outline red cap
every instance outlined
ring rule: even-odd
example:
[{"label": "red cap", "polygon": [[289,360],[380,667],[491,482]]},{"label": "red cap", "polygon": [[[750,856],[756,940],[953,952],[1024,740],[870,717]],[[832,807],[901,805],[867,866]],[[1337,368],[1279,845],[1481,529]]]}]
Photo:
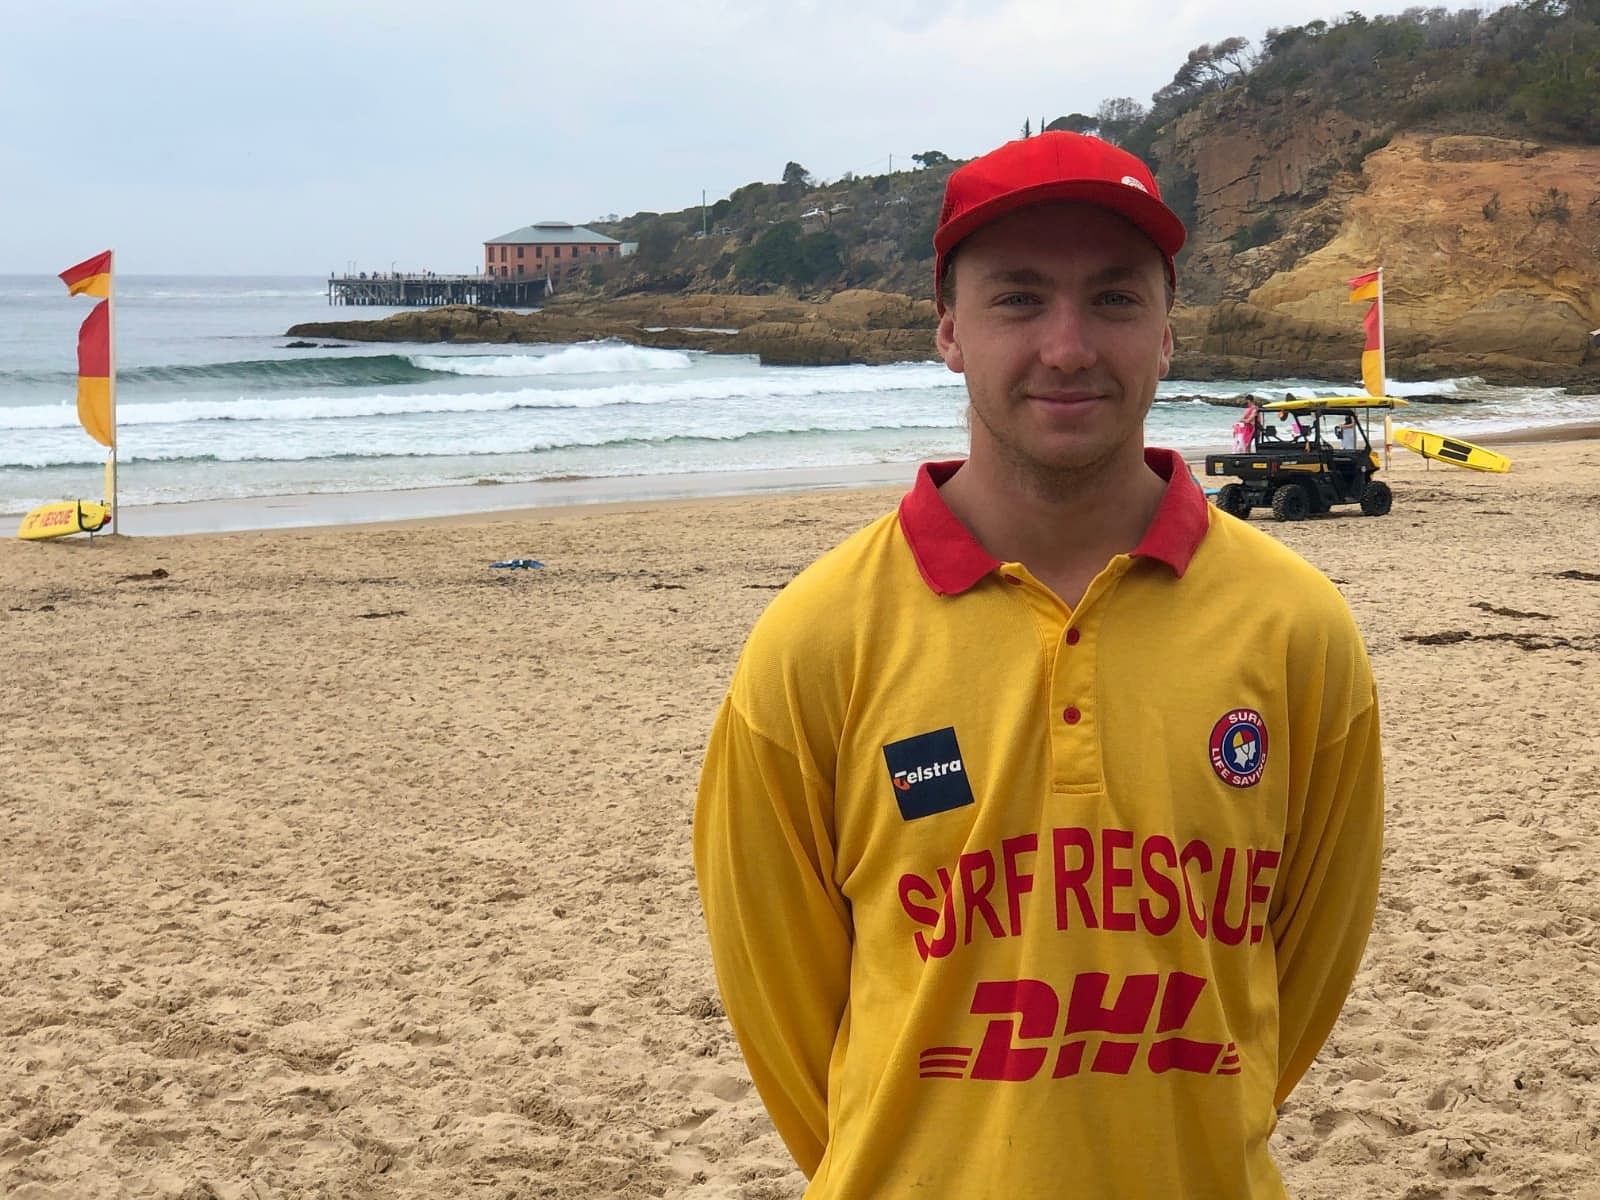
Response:
[{"label": "red cap", "polygon": [[1174,258],[1187,239],[1183,223],[1161,200],[1155,180],[1147,166],[1135,156],[1094,136],[1055,130],[1012,141],[954,171],[947,180],[944,202],[934,237],[936,301],[948,254],[965,238],[993,220],[1029,205],[1051,201],[1071,201],[1095,205],[1119,214],[1148,236],[1164,256],[1169,281],[1175,286]]}]

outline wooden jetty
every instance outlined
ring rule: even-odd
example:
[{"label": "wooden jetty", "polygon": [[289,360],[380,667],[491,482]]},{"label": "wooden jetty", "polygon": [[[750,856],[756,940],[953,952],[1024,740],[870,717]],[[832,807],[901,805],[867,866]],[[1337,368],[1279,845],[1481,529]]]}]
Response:
[{"label": "wooden jetty", "polygon": [[493,277],[486,275],[442,275],[432,274],[367,273],[361,274],[330,275],[327,282],[328,304],[397,307],[463,304],[496,307],[534,308],[542,304],[551,289],[546,279]]}]

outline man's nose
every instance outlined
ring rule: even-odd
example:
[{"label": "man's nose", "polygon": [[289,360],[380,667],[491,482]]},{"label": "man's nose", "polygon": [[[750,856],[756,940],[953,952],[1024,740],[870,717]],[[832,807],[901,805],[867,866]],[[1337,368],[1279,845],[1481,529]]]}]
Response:
[{"label": "man's nose", "polygon": [[1045,319],[1039,353],[1043,365],[1068,373],[1080,371],[1094,364],[1097,356],[1091,343],[1084,313],[1075,304],[1059,303],[1052,306]]}]

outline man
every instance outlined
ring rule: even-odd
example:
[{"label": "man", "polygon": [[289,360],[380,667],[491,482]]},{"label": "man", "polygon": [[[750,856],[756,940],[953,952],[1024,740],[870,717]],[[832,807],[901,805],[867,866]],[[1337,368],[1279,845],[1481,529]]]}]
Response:
[{"label": "man", "polygon": [[1343,421],[1337,428],[1337,432],[1340,449],[1348,451],[1358,450],[1358,427],[1353,415],[1346,415]]},{"label": "man", "polygon": [[939,352],[970,393],[970,452],[966,461],[926,464],[900,506],[817,561],[777,596],[752,633],[711,736],[695,817],[696,864],[720,989],[761,1098],[819,1200],[1091,1197],[1234,1198],[1284,1194],[1266,1147],[1276,1113],[1328,1035],[1356,970],[1374,911],[1383,813],[1377,708],[1367,660],[1343,599],[1323,576],[1270,538],[1212,509],[1177,454],[1143,447],[1143,423],[1173,350],[1168,314],[1184,230],[1139,160],[1095,138],[1052,132],[1007,145],[953,173],[935,237]]}]

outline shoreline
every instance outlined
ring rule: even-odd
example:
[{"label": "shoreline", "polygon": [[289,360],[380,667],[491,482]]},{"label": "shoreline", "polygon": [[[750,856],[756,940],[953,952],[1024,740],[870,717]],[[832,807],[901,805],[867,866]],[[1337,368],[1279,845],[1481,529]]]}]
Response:
[{"label": "shoreline", "polygon": [[[134,528],[114,534],[137,538],[336,528],[371,528],[447,522],[474,522],[564,511],[598,512],[649,505],[781,493],[852,490],[911,483],[917,462],[849,466],[552,479],[511,483],[450,485],[389,490],[316,493],[173,502],[127,507],[127,519]],[[19,520],[23,514],[0,513],[0,522]]]},{"label": "shoreline", "polygon": [[[131,530],[105,536],[164,537],[332,527],[368,528],[439,522],[462,523],[515,518],[576,509],[591,513],[645,505],[778,493],[848,490],[911,485],[917,461],[837,466],[552,479],[510,483],[449,485],[404,489],[276,495],[129,506],[126,511]],[[1600,440],[1600,422],[1575,422],[1553,426],[1520,428],[1475,436],[1485,446]],[[1185,458],[1192,466],[1210,450],[1186,451]],[[0,523],[20,520],[23,514],[0,512]]]}]

